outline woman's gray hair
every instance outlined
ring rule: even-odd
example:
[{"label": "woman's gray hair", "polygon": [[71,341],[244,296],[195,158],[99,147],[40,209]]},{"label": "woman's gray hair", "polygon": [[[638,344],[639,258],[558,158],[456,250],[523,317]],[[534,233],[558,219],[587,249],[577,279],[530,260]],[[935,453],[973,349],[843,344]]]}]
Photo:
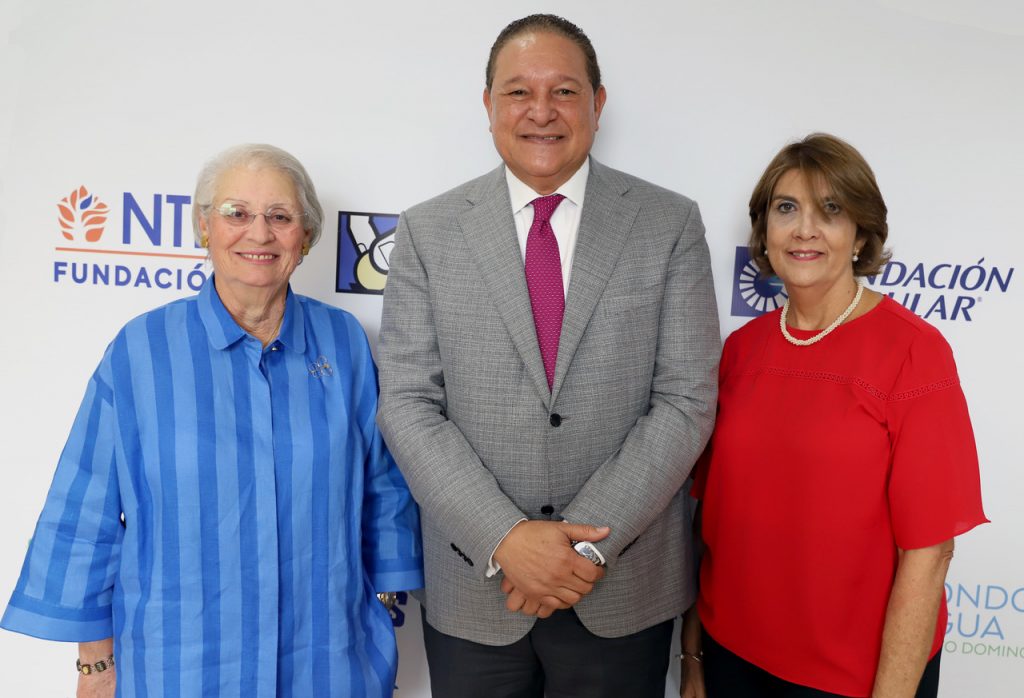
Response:
[{"label": "woman's gray hair", "polygon": [[260,166],[274,169],[288,176],[294,184],[303,214],[303,228],[309,235],[309,246],[314,246],[321,235],[324,215],[311,179],[302,164],[293,156],[284,150],[268,144],[241,144],[225,150],[208,161],[200,171],[193,199],[192,220],[196,241],[201,243],[200,217],[208,217],[213,205],[213,200],[220,177],[232,168]]}]

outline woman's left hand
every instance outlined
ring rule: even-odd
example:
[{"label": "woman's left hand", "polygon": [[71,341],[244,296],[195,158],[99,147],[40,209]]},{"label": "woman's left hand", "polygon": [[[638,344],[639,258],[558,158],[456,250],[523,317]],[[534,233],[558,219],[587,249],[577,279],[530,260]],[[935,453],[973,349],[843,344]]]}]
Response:
[{"label": "woman's left hand", "polygon": [[116,691],[116,670],[112,668],[100,673],[96,673],[88,675],[79,675],[76,696],[76,698],[114,698]]},{"label": "woman's left hand", "polygon": [[898,564],[885,619],[881,655],[871,698],[910,698],[915,695],[930,652],[936,629],[936,620],[944,593],[944,581],[954,550],[954,540],[950,539],[939,544],[919,549],[898,550]]},{"label": "woman's left hand", "polygon": [[114,698],[116,691],[116,668],[113,663],[114,646],[112,637],[97,641],[83,642],[78,644],[79,663],[92,665],[103,660],[107,665],[103,671],[93,671],[87,674],[79,673],[76,694],[76,698]]}]

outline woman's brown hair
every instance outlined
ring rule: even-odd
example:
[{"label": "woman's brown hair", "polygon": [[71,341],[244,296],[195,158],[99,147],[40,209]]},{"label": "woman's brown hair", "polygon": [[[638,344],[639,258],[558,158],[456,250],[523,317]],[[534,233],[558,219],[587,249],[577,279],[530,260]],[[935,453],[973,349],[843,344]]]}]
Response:
[{"label": "woman's brown hair", "polygon": [[749,202],[749,211],[752,227],[749,243],[750,255],[764,276],[770,276],[775,273],[765,252],[767,233],[767,215],[775,187],[782,176],[793,169],[799,170],[813,183],[822,182],[831,192],[830,196],[847,214],[857,227],[857,238],[861,243],[857,261],[852,263],[855,276],[875,275],[889,261],[891,254],[884,247],[888,234],[887,209],[870,166],[853,146],[834,136],[823,133],[814,133],[783,148],[768,165],[754,189]]}]

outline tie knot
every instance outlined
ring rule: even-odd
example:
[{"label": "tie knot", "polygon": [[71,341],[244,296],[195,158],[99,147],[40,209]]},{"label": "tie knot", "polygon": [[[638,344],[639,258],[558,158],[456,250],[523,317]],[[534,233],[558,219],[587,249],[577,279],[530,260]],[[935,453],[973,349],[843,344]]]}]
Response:
[{"label": "tie knot", "polygon": [[534,215],[534,223],[540,223],[547,222],[560,203],[565,197],[560,194],[555,194],[536,198],[531,202],[533,207]]}]

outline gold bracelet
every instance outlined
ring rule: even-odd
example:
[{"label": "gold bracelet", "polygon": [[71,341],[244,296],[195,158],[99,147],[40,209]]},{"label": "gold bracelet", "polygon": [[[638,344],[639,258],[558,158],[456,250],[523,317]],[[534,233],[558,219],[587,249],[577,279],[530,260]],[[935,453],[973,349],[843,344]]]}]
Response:
[{"label": "gold bracelet", "polygon": [[115,664],[113,655],[111,655],[105,660],[100,660],[93,664],[82,664],[80,659],[76,659],[76,666],[79,673],[83,675],[88,675],[105,671],[109,668],[112,668]]},{"label": "gold bracelet", "polygon": [[683,661],[688,658],[695,660],[698,664],[703,662],[703,653],[704,652],[700,651],[696,654],[691,653],[683,651],[678,655],[681,661]]},{"label": "gold bracelet", "polygon": [[379,592],[377,595],[378,600],[384,605],[386,609],[390,611],[395,605],[397,601],[397,592]]}]

